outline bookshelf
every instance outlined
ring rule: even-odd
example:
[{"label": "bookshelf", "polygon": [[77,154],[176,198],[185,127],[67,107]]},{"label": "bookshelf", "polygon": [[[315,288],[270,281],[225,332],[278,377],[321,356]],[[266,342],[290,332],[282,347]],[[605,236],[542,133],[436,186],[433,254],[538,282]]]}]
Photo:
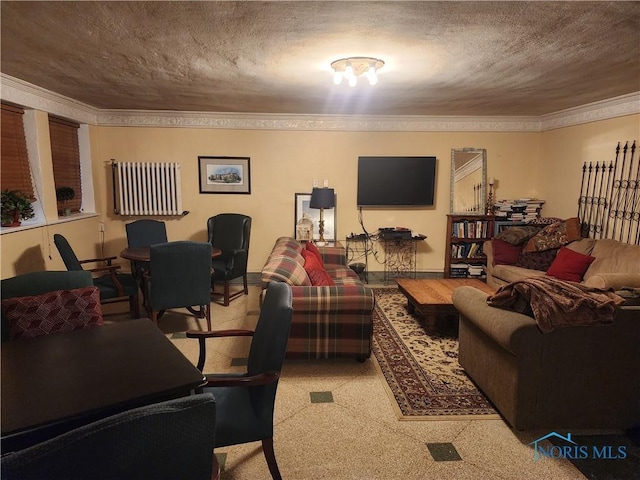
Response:
[{"label": "bookshelf", "polygon": [[448,214],[447,220],[444,278],[485,278],[486,257],[483,252],[483,243],[493,237],[495,219],[494,215],[470,215]]}]

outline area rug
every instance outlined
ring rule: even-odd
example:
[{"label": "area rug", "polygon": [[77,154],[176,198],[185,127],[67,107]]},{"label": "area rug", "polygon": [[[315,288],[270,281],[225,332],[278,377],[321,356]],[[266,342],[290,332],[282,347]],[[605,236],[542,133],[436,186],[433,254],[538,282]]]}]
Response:
[{"label": "area rug", "polygon": [[455,320],[438,323],[450,326],[439,326],[436,333],[427,333],[419,317],[408,313],[406,297],[395,288],[374,288],[376,303],[373,318],[373,352],[380,370],[386,381],[389,395],[400,420],[440,420],[495,419],[500,417],[490,403],[468,377],[458,362],[457,326]]}]

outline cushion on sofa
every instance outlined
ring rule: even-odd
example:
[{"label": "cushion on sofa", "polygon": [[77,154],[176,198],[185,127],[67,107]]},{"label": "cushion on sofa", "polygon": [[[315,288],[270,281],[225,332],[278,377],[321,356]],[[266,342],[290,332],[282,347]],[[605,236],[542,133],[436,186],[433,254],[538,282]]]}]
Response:
[{"label": "cushion on sofa", "polygon": [[512,244],[506,241],[496,238],[494,238],[492,242],[493,246],[493,265],[499,265],[503,264],[512,265],[516,264],[521,252],[521,246]]},{"label": "cushion on sofa", "polygon": [[552,249],[548,250],[535,252],[521,252],[521,253],[515,265],[523,268],[545,272],[548,270],[555,258],[558,249]]},{"label": "cushion on sofa", "polygon": [[311,282],[311,286],[333,286],[334,283],[331,277],[327,272],[321,262],[321,258],[312,251],[306,249],[301,252],[305,260],[304,268]]},{"label": "cushion on sofa", "polygon": [[2,300],[2,309],[5,321],[8,323],[9,335],[10,340],[33,338],[44,335],[77,330],[93,326],[102,325],[103,321],[99,290],[97,287],[85,287],[74,289],[53,291],[38,295],[9,298]]},{"label": "cushion on sofa", "polygon": [[271,281],[276,281],[285,282],[292,286],[310,286],[311,282],[303,266],[303,263],[296,260],[296,259],[286,255],[271,255],[262,270],[261,279],[263,283],[268,283]]},{"label": "cushion on sofa", "polygon": [[547,271],[547,275],[563,280],[578,282],[582,281],[584,274],[595,259],[594,257],[580,253],[565,247],[561,247],[557,254],[555,259]]},{"label": "cushion on sofa", "polygon": [[533,270],[513,265],[496,265],[493,269],[493,275],[507,283],[509,283],[520,280],[523,278],[535,276],[542,276],[547,273],[544,271]]},{"label": "cushion on sofa", "polygon": [[574,217],[566,220],[549,225],[544,228],[530,239],[528,241],[523,249],[524,252],[534,252],[555,249],[581,238],[580,231],[580,223],[578,217]]},{"label": "cushion on sofa", "polygon": [[312,242],[306,242],[305,247],[306,251],[313,253],[317,258],[320,263],[320,264],[324,269],[324,264],[321,253],[320,252],[316,245]]},{"label": "cushion on sofa", "polygon": [[539,232],[544,227],[540,226],[530,226],[518,226],[506,228],[497,234],[493,239],[498,239],[513,245],[521,245],[523,244]]},{"label": "cushion on sofa", "polygon": [[583,238],[572,242],[566,245],[566,247],[572,250],[585,255],[591,255],[596,242],[596,240],[591,238]]},{"label": "cushion on sofa", "polygon": [[640,245],[635,245],[623,243],[610,239],[600,239],[596,241],[591,254],[595,259],[587,271],[584,276],[585,280],[589,279],[593,275],[605,273],[623,273],[638,274],[640,271]]}]

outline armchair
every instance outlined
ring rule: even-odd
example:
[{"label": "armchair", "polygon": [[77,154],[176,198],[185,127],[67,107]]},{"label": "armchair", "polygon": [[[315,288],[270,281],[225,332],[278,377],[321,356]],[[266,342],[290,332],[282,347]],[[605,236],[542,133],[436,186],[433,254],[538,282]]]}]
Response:
[{"label": "armchair", "polygon": [[287,345],[293,312],[291,290],[287,284],[279,282],[269,284],[255,330],[187,331],[187,338],[198,338],[200,350],[197,367],[202,371],[206,361],[206,339],[236,336],[252,336],[246,373],[239,375],[224,374],[206,375],[207,382],[204,387],[204,392],[212,393],[216,399],[217,415],[215,429],[215,447],[221,447],[257,441],[261,441],[263,450],[273,480],[281,479],[275,456],[273,445],[273,417],[276,392]]},{"label": "armchair", "polygon": [[[223,305],[228,306],[230,301],[240,295],[248,295],[247,274],[247,266],[251,225],[252,218],[246,215],[231,213],[223,213],[209,218],[207,222],[208,240],[211,245],[221,250],[222,254],[213,260],[212,265],[214,270],[211,280],[212,290],[216,282],[224,282]],[[239,277],[243,278],[243,289],[230,294],[230,281]]]},{"label": "armchair", "polygon": [[[206,318],[208,329],[211,329],[210,305],[211,299],[210,285],[212,248],[210,244],[205,242],[177,241],[150,246],[150,259],[151,271],[145,274],[146,307],[155,325],[166,309],[177,308],[186,308],[197,318]],[[192,306],[199,306],[198,311]]]},{"label": "armchair", "polygon": [[48,479],[70,480],[145,479],[164,480],[183,478],[209,480],[217,473],[217,463],[213,455],[214,439],[212,431],[215,426],[216,408],[215,400],[208,394],[199,394],[137,408],[120,413],[81,427],[23,450],[9,453],[3,452],[1,459],[1,477],[8,479],[35,480]]},{"label": "armchair", "polygon": [[118,274],[116,270],[120,269],[120,265],[113,265],[112,263],[117,257],[110,257],[79,260],[65,237],[59,234],[54,234],[54,242],[63,260],[68,271],[80,271],[84,270],[82,265],[89,263],[98,264],[103,262],[103,266],[90,269],[87,270],[98,275],[92,279],[94,285],[98,287],[100,291],[100,299],[102,303],[109,303],[129,300],[130,309],[133,313],[135,318],[140,318],[140,313],[138,291],[138,285],[134,277],[129,274]]}]

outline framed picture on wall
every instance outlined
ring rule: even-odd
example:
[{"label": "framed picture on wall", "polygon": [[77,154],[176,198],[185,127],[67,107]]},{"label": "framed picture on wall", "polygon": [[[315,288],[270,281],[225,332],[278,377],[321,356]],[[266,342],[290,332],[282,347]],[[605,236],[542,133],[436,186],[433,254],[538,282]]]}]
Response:
[{"label": "framed picture on wall", "polygon": [[200,193],[241,194],[251,194],[250,181],[250,157],[230,157],[222,156],[218,157],[206,156],[199,156],[199,179]]},{"label": "framed picture on wall", "polygon": [[[311,193],[295,193],[295,207],[294,232],[296,232],[296,227],[299,221],[304,215],[313,222],[313,239],[316,240],[320,239],[319,230],[320,210],[310,208]],[[336,229],[336,207],[329,209],[324,209],[323,213],[324,225],[324,237],[326,241],[333,242],[337,240]],[[337,205],[337,198],[334,203]]]}]

